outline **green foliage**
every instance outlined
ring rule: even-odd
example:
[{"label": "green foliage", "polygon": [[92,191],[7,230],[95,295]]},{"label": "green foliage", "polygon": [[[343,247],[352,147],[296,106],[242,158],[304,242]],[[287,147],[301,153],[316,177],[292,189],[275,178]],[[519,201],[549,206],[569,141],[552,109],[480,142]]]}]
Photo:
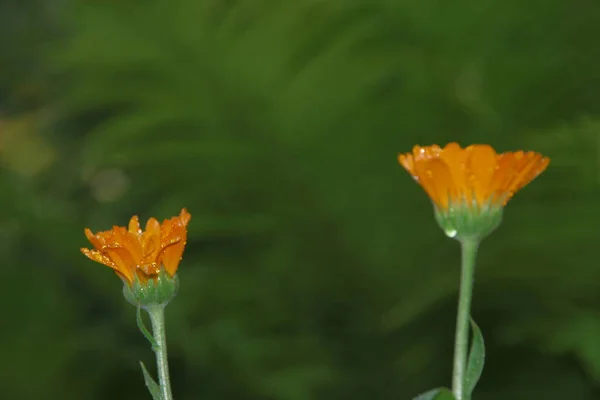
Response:
[{"label": "green foliage", "polygon": [[443,388],[438,388],[427,392],[420,395],[414,398],[413,400],[455,400],[454,396],[450,390]]},{"label": "green foliage", "polygon": [[[130,216],[167,218],[186,206],[192,214],[188,245],[180,270],[180,293],[167,309],[167,331],[174,393],[177,399],[401,399],[449,379],[459,259],[454,244],[437,228],[428,199],[396,162],[396,154],[417,144],[487,142],[500,150],[535,149],[553,158],[549,170],[514,198],[505,210],[502,226],[482,244],[478,262],[473,313],[486,332],[486,374],[477,387],[477,400],[536,398],[597,399],[600,363],[596,345],[598,297],[598,144],[600,80],[596,79],[600,57],[594,40],[600,36],[599,6],[581,2],[566,6],[560,1],[461,1],[446,5],[432,1],[258,1],[128,0],[61,3],[51,20],[62,34],[49,43],[41,26],[35,35],[14,34],[10,44],[0,40],[2,54],[27,55],[41,71],[48,104],[36,112],[32,130],[53,153],[52,163],[28,175],[11,163],[37,161],[34,152],[1,149],[0,252],[8,306],[0,339],[0,352],[11,366],[0,371],[3,398],[147,399],[136,365],[138,359],[152,360],[148,347],[136,328],[134,310],[120,297],[120,281],[106,268],[89,262],[77,250],[86,244],[82,228],[105,229],[126,223]],[[8,93],[39,75],[16,67],[16,60],[0,79]]]},{"label": "green foliage", "polygon": [[468,355],[468,359],[465,374],[465,381],[464,383],[466,399],[470,399],[483,371],[485,360],[485,350],[484,339],[480,329],[472,318],[471,321],[472,334],[471,343],[471,347]]},{"label": "green foliage", "polygon": [[162,400],[162,396],[161,394],[160,387],[152,377],[146,368],[143,362],[139,362],[142,369],[145,384],[153,399],[154,400]]},{"label": "green foliage", "polygon": [[147,328],[143,320],[141,310],[142,308],[138,305],[136,308],[136,321],[138,328],[143,335],[149,342],[153,351],[156,352],[158,348],[158,344],[153,336]]}]

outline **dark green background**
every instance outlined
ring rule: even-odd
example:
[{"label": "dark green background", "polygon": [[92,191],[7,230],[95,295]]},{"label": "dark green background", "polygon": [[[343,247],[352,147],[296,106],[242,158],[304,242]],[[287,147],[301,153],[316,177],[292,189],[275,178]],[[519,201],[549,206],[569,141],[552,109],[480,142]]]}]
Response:
[{"label": "dark green background", "polygon": [[121,283],[109,269],[86,259],[78,250],[87,244],[82,229],[101,230],[126,223],[131,216],[167,218],[187,207],[192,214],[188,246],[180,267],[181,290],[166,312],[172,376],[176,399],[304,400],[405,399],[450,380],[460,246],[437,228],[429,199],[395,160],[398,152],[410,151],[414,144],[489,143],[499,150],[532,149],[552,157],[550,168],[509,203],[502,226],[482,244],[478,261],[473,314],[485,334],[489,356],[475,399],[600,399],[600,201],[600,3],[588,0],[479,1],[387,0],[136,0],[3,0],[0,4],[0,261],[0,399],[148,399],[137,360],[142,360],[154,371],[151,349],[135,326],[134,309],[121,297]]}]

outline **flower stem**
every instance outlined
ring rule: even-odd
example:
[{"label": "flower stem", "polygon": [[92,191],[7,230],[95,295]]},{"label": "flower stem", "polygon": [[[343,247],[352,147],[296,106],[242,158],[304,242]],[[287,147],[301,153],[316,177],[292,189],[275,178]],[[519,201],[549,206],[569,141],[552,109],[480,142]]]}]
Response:
[{"label": "flower stem", "polygon": [[461,275],[456,325],[456,327],[452,381],[452,390],[457,400],[469,400],[465,397],[464,388],[465,373],[468,353],[469,331],[470,311],[472,295],[475,265],[476,258],[479,241],[474,239],[461,239]]},{"label": "flower stem", "polygon": [[153,335],[156,342],[156,348],[154,349],[156,357],[159,383],[162,399],[163,400],[173,400],[170,383],[167,352],[166,333],[164,318],[164,305],[154,305],[152,306],[147,306],[146,309],[150,317],[153,331]]}]

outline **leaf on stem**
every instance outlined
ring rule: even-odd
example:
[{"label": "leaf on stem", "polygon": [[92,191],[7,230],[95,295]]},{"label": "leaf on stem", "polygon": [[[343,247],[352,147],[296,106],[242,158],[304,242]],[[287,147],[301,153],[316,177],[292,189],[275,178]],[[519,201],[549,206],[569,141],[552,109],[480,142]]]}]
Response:
[{"label": "leaf on stem", "polygon": [[161,393],[160,386],[156,382],[151,376],[147,370],[143,362],[140,360],[140,365],[142,369],[144,377],[145,384],[152,396],[153,400],[163,400]]},{"label": "leaf on stem", "polygon": [[136,320],[138,327],[142,333],[150,343],[152,347],[153,351],[157,352],[158,346],[158,345],[155,339],[151,333],[149,332],[144,323],[141,314],[141,308],[142,307],[138,306],[136,312]]},{"label": "leaf on stem", "polygon": [[413,400],[455,400],[453,393],[449,389],[445,388],[437,388],[426,392],[414,398]]},{"label": "leaf on stem", "polygon": [[481,330],[471,317],[472,339],[471,348],[469,354],[466,369],[464,385],[466,398],[470,398],[473,391],[477,383],[481,376],[484,367],[485,355],[485,348],[483,336]]}]

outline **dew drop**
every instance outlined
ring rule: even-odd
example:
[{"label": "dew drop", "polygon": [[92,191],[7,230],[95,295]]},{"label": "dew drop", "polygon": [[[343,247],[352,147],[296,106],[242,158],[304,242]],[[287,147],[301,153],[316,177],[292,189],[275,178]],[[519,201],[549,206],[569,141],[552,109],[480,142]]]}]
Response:
[{"label": "dew drop", "polygon": [[457,233],[457,230],[453,229],[447,229],[446,228],[445,233],[449,238],[453,238],[456,237]]}]

